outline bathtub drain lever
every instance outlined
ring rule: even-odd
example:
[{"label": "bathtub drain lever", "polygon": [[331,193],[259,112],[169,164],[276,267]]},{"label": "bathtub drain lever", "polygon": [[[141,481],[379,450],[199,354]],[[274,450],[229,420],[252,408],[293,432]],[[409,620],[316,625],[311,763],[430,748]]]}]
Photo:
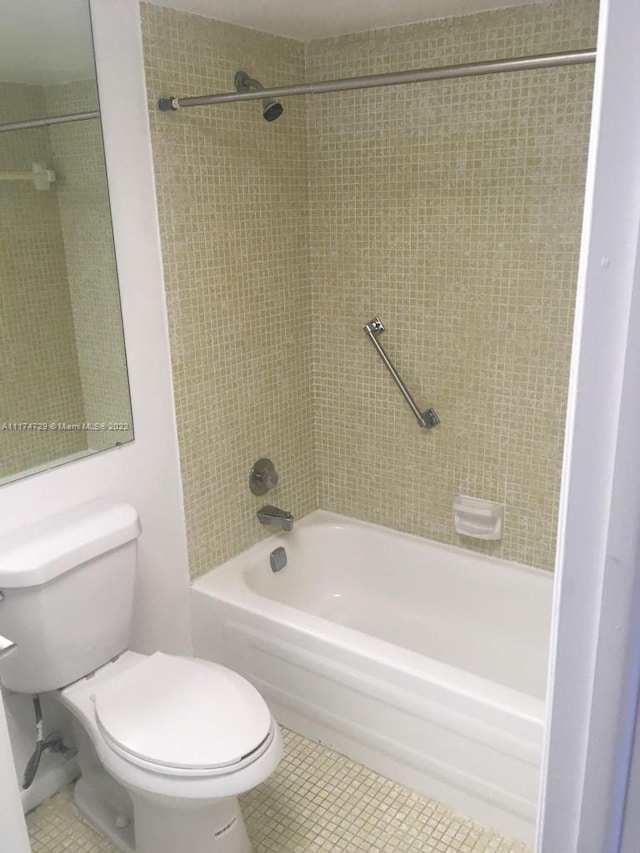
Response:
[{"label": "bathtub drain lever", "polygon": [[285,568],[287,564],[287,555],[284,547],[280,546],[270,553],[270,563],[273,573],[278,572]]}]

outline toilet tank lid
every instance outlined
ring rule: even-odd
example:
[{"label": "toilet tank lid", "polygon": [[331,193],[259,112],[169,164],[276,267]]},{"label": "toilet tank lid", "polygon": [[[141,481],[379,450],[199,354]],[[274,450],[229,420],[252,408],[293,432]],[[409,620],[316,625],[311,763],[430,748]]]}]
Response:
[{"label": "toilet tank lid", "polygon": [[113,549],[136,539],[142,532],[137,510],[129,504],[108,499],[100,499],[66,511],[0,537],[0,589],[30,587],[44,584],[82,564]]}]

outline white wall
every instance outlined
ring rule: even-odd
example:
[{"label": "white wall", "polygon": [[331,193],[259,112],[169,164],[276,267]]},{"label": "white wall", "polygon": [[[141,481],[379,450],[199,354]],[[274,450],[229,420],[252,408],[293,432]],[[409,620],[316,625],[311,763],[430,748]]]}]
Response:
[{"label": "white wall", "polygon": [[625,811],[623,819],[620,850],[616,853],[637,853],[640,839],[640,810],[637,805],[640,801],[640,718],[636,723],[636,730],[628,786],[625,799]]},{"label": "white wall", "polygon": [[[543,820],[537,849],[549,853],[613,853],[619,849],[640,679],[640,387],[640,277],[638,272],[640,205],[640,15],[637,0],[601,0],[593,116],[577,306],[559,541],[558,599],[556,609],[545,783],[543,793]],[[628,849],[640,850],[638,837]]]},{"label": "white wall", "polygon": [[23,818],[20,797],[14,773],[13,761],[6,722],[4,707],[0,699],[0,836],[2,849],[14,853],[28,853],[30,848],[25,824]]}]

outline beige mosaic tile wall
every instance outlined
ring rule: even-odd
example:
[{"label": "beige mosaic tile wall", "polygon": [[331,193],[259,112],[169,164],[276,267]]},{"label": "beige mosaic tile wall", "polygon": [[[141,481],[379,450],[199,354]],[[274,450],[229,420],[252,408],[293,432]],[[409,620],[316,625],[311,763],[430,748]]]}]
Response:
[{"label": "beige mosaic tile wall", "polygon": [[[31,183],[0,181],[0,349],[3,357],[0,375],[0,423],[83,421],[83,410],[79,372],[60,221],[55,190],[37,191]],[[87,448],[86,436],[80,433],[0,430],[0,479]],[[50,166],[52,158],[49,131],[45,129],[0,134],[0,172],[29,171],[33,161]],[[26,120],[42,114],[43,100],[40,87],[11,83],[0,83],[0,122]]]},{"label": "beige mosaic tile wall", "polygon": [[[90,423],[132,424],[132,420],[116,266],[100,123],[97,119],[77,123],[56,125],[50,128],[53,167],[56,172],[56,196],[58,201],[72,310],[84,408],[84,420]],[[97,110],[98,106],[95,80],[86,80],[63,85],[47,86],[43,90],[48,115]],[[88,433],[89,448],[98,450],[131,440],[133,433],[131,426],[128,430],[94,431]]]},{"label": "beige mosaic tile wall", "polygon": [[[264,534],[254,514],[263,503],[272,502],[300,517],[316,507],[309,358],[312,320],[307,258],[307,170],[304,102],[287,103],[286,121],[264,122],[258,104],[235,104],[215,109],[194,109],[175,115],[159,114],[154,107],[157,96],[233,89],[234,73],[241,68],[266,83],[299,81],[304,75],[304,50],[302,44],[143,3],[142,12],[147,78],[168,306],[181,459],[192,574],[198,575],[250,545]],[[261,456],[271,457],[281,476],[280,486],[265,499],[254,497],[247,486],[250,467]]]},{"label": "beige mosaic tile wall", "polygon": [[[569,360],[590,113],[593,68],[583,66],[314,97],[308,102],[310,231],[313,304],[313,385],[320,506],[442,541],[491,552],[510,559],[546,568],[553,566]],[[589,0],[564,1],[310,43],[307,52],[307,79],[323,79],[589,47],[595,43],[596,3]],[[451,500],[460,493],[506,503],[505,540],[488,546],[454,535]],[[438,431],[421,431],[361,328],[377,313],[388,326],[382,341],[420,405],[434,404],[443,421]]]},{"label": "beige mosaic tile wall", "polygon": [[[591,46],[595,37],[596,6],[594,0],[559,0],[550,4],[302,44],[143,3],[143,27],[192,571],[196,576],[249,546],[262,535],[253,515],[262,501],[251,496],[245,483],[251,463],[262,454],[273,458],[283,478],[271,501],[301,516],[317,506],[539,566],[552,568],[592,80],[588,66],[287,100],[284,117],[271,125],[261,120],[259,104],[196,109],[170,116],[156,112],[156,97],[231,90],[235,71],[243,68],[269,85]],[[451,503],[458,492],[507,503],[505,541],[487,546],[454,536]],[[419,402],[437,407],[443,427],[430,433],[419,429],[361,329],[376,313],[389,325],[383,341]]]}]

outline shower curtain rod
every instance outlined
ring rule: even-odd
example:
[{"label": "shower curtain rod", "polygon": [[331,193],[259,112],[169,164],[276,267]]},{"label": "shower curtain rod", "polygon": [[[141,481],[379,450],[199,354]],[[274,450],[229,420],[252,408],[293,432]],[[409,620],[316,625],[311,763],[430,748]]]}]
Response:
[{"label": "shower curtain rod", "polygon": [[24,121],[10,123],[0,124],[0,132],[5,132],[15,130],[19,130],[49,126],[98,118],[100,114],[97,110],[90,112],[85,112]]},{"label": "shower curtain rod", "polygon": [[455,65],[387,73],[254,90],[189,97],[166,97],[158,100],[158,108],[162,111],[175,111],[181,108],[239,101],[325,93],[371,88],[446,79],[477,76],[511,71],[532,70],[551,67],[574,65],[595,62],[596,49],[589,49],[486,61]]}]

